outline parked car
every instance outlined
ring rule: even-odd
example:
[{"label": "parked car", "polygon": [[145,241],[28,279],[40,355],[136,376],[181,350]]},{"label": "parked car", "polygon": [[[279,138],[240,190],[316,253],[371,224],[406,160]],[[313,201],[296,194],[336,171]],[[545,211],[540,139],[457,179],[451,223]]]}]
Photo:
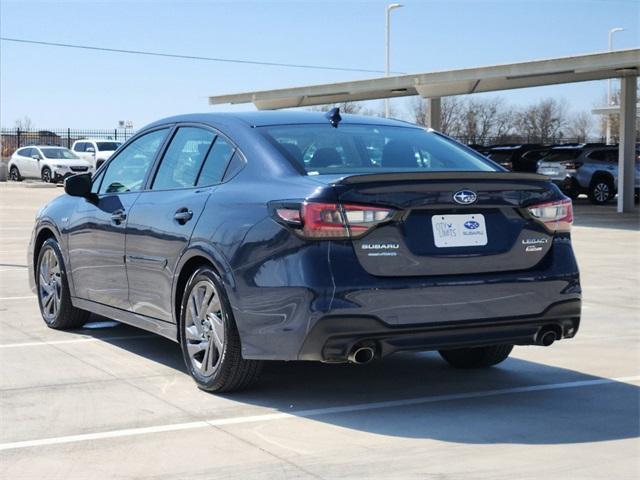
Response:
[{"label": "parked car", "polygon": [[75,154],[68,149],[63,147],[49,146],[32,146],[21,148],[15,151],[11,157],[8,165],[9,173],[9,178],[14,181],[20,181],[26,178],[40,178],[43,182],[52,183],[56,183],[71,175],[82,173],[90,173],[92,169],[91,165],[87,162],[78,158]]},{"label": "parked car", "polygon": [[76,155],[92,164],[96,171],[105,161],[109,159],[114,152],[121,146],[122,142],[112,140],[90,139],[82,139],[74,142],[72,148],[72,149]]},{"label": "parked car", "polygon": [[137,133],[94,175],[72,176],[65,183],[65,193],[39,211],[28,250],[30,280],[46,325],[58,329],[81,327],[91,311],[162,335],[180,344],[187,369],[199,387],[209,391],[231,391],[254,383],[265,359],[364,363],[404,350],[437,350],[453,367],[489,367],[506,359],[515,345],[546,345],[575,335],[579,327],[581,298],[578,269],[570,241],[572,202],[543,176],[510,172],[444,135],[403,122],[373,117],[343,115],[335,108],[329,112],[254,112],[186,115],[157,121]]},{"label": "parked car", "polygon": [[[618,178],[618,147],[583,148],[577,147],[556,147],[548,155],[543,158],[538,167],[538,173],[549,176],[562,190],[565,194],[572,198],[576,198],[581,194],[587,194],[591,202],[595,204],[604,204],[610,201],[616,195]],[[636,161],[635,165],[636,171],[635,180],[636,195],[640,187],[640,163]]]},{"label": "parked car", "polygon": [[517,144],[519,145],[498,146],[494,147],[488,152],[487,156],[507,169],[519,172],[536,172],[537,162],[528,161],[523,159],[524,155],[530,151],[539,149],[543,146],[539,144]]}]

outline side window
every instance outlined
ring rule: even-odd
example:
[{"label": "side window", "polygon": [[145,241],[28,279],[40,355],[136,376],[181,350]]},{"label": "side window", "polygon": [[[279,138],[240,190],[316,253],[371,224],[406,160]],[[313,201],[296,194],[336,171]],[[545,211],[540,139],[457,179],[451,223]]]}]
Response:
[{"label": "side window", "polygon": [[224,174],[222,181],[226,181],[232,178],[241,170],[245,163],[243,156],[237,151],[235,151],[230,160]]},{"label": "side window", "polygon": [[19,155],[23,157],[31,157],[31,148],[24,148],[18,152],[18,156]]},{"label": "side window", "polygon": [[200,175],[197,182],[197,186],[205,186],[220,183],[227,164],[233,153],[233,147],[222,136],[218,136],[206,159]]},{"label": "side window", "polygon": [[589,155],[589,158],[592,160],[601,161],[605,161],[607,152],[603,150],[594,150],[596,151],[592,151]]},{"label": "side window", "polygon": [[616,163],[618,162],[619,152],[618,150],[611,150],[607,152],[607,161],[612,163]]},{"label": "side window", "polygon": [[193,187],[203,162],[215,137],[213,132],[201,128],[191,127],[179,127],[163,157],[153,183],[152,190],[162,190],[189,187]]},{"label": "side window", "polygon": [[92,183],[91,192],[95,194],[98,194],[102,179],[103,179],[104,175],[104,171],[92,179]]},{"label": "side window", "polygon": [[160,130],[153,131],[138,138],[124,148],[108,165],[99,190],[99,194],[138,191],[142,189],[147,172],[151,165],[167,134],[169,129],[165,128]]},{"label": "side window", "polygon": [[75,144],[73,149],[77,152],[84,152],[84,147],[85,143],[83,142],[79,142]]}]

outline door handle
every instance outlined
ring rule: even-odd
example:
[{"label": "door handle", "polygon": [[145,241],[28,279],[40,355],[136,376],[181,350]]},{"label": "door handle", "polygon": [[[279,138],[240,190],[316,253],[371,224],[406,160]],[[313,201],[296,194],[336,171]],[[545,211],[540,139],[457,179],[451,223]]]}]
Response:
[{"label": "door handle", "polygon": [[174,215],[174,219],[180,224],[183,225],[192,219],[193,215],[192,211],[185,207],[186,208],[181,208],[176,211]]},{"label": "door handle", "polygon": [[111,215],[111,221],[118,225],[123,221],[126,219],[126,214],[124,210],[120,209],[121,210],[114,211]]}]

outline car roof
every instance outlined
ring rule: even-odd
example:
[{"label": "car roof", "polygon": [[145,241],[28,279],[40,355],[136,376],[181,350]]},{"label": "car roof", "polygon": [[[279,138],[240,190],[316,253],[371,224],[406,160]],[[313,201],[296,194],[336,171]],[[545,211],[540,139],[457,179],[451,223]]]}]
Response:
[{"label": "car roof", "polygon": [[[161,119],[147,126],[148,127],[169,123],[184,122],[204,123],[214,125],[219,122],[227,123],[232,122],[242,123],[246,126],[255,127],[296,124],[323,124],[328,123],[325,112],[286,110],[280,111],[257,111],[218,113],[197,113],[180,115]],[[422,128],[417,125],[404,121],[370,116],[346,114],[341,114],[341,124],[364,124],[386,126],[396,126]]]},{"label": "car roof", "polygon": [[56,145],[25,145],[27,146],[20,147],[20,149],[25,148],[38,148],[57,149],[67,149],[67,147],[60,146]]},{"label": "car roof", "polygon": [[94,138],[82,138],[75,141],[74,142],[74,143],[81,142],[114,142],[123,143],[123,141],[114,139]]}]

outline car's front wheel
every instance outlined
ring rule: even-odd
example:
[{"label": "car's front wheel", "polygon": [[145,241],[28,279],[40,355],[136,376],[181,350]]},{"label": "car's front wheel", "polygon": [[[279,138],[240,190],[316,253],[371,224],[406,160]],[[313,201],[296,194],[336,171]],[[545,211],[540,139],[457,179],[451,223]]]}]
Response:
[{"label": "car's front wheel", "polygon": [[56,329],[65,329],[78,328],[84,325],[89,317],[89,312],[76,308],[72,304],[62,255],[56,239],[50,238],[44,242],[39,252],[36,271],[35,269],[38,301],[42,317],[48,327]]},{"label": "car's front wheel", "polygon": [[458,368],[476,368],[489,367],[500,363],[506,359],[513,349],[513,345],[494,345],[482,347],[464,348],[439,351],[440,355],[451,365]]},{"label": "car's front wheel", "polygon": [[52,183],[52,175],[51,170],[47,167],[42,168],[41,177],[42,182],[47,183]]},{"label": "car's front wheel", "polygon": [[214,270],[208,267],[202,267],[192,275],[186,286],[182,302],[180,320],[180,336],[183,355],[188,371],[201,389],[213,392],[233,391],[247,388],[257,380],[262,367],[262,362],[242,359],[240,338],[222,282]]}]

